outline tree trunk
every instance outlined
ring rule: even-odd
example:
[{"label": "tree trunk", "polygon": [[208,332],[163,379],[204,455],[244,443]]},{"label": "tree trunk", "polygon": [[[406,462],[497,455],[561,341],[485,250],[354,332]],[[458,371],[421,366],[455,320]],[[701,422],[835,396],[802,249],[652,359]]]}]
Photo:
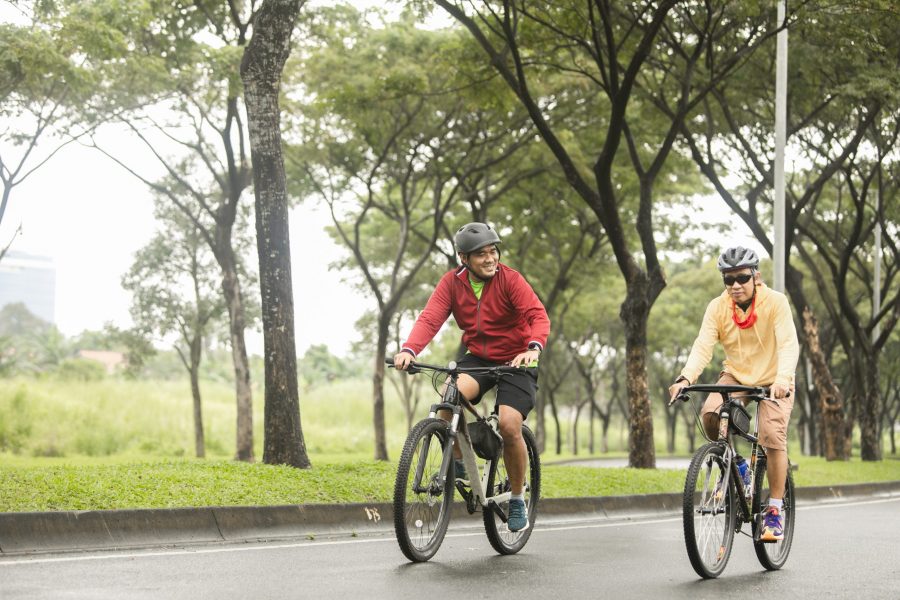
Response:
[{"label": "tree trunk", "polygon": [[255,18],[253,37],[245,50],[241,66],[241,76],[244,84],[253,168],[264,343],[265,369],[264,462],[268,464],[285,464],[307,469],[310,465],[303,437],[300,417],[295,339],[286,184],[280,132],[279,91],[282,71],[290,50],[290,38],[301,4],[301,0],[264,0]]},{"label": "tree trunk", "polygon": [[877,356],[865,356],[864,383],[860,396],[861,403],[859,415],[860,437],[860,453],[862,461],[880,461],[883,457],[881,438],[881,399],[878,370]]},{"label": "tree trunk", "polygon": [[803,329],[806,340],[807,353],[811,365],[819,402],[819,411],[822,415],[823,427],[822,434],[826,460],[850,460],[852,423],[847,422],[844,413],[844,401],[841,393],[833,381],[819,343],[817,321],[810,308],[806,306],[802,308]]},{"label": "tree trunk", "polygon": [[677,412],[671,416],[667,415],[667,436],[666,445],[667,453],[671,455],[675,453],[675,447],[677,431]]},{"label": "tree trunk", "polygon": [[595,452],[595,433],[594,429],[595,421],[595,404],[591,399],[588,408],[589,428],[588,451],[592,456]]},{"label": "tree trunk", "polygon": [[254,458],[253,449],[253,429],[252,392],[250,382],[250,372],[245,340],[246,322],[242,295],[230,233],[217,228],[217,244],[219,251],[216,256],[223,274],[222,287],[229,315],[230,337],[235,383],[237,408],[236,427],[236,460],[252,462]]},{"label": "tree trunk", "polygon": [[545,451],[546,445],[546,428],[545,403],[541,394],[537,394],[535,401],[536,424],[535,429],[535,435],[538,451],[541,455]]},{"label": "tree trunk", "polygon": [[555,426],[556,434],[556,442],[555,446],[557,455],[561,454],[562,439],[561,432],[561,426],[555,399],[555,395],[551,393],[550,395],[550,402],[551,412]]},{"label": "tree trunk", "polygon": [[578,425],[582,408],[586,405],[586,401],[581,401],[580,398],[576,398],[575,412],[573,418],[572,427],[571,450],[574,456],[578,456]]},{"label": "tree trunk", "polygon": [[609,447],[608,432],[610,424],[611,419],[609,414],[607,414],[602,417],[602,420],[601,449],[600,448],[601,453],[606,454],[609,452]]},{"label": "tree trunk", "polygon": [[195,441],[195,453],[197,458],[205,458],[205,441],[202,414],[201,395],[199,383],[199,371],[201,359],[202,345],[202,337],[196,336],[191,340],[190,351],[190,363],[189,372],[193,402],[194,437]]},{"label": "tree trunk", "polygon": [[626,387],[630,406],[629,466],[635,468],[655,468],[655,452],[652,417],[647,380],[646,358],[647,354],[646,336],[649,305],[647,298],[647,280],[642,274],[628,282],[626,298],[620,310],[620,316],[625,326],[626,340]]},{"label": "tree trunk", "polygon": [[386,349],[388,341],[390,321],[379,317],[373,381],[373,422],[375,437],[375,451],[374,456],[375,460],[389,461],[386,442],[384,385]]}]

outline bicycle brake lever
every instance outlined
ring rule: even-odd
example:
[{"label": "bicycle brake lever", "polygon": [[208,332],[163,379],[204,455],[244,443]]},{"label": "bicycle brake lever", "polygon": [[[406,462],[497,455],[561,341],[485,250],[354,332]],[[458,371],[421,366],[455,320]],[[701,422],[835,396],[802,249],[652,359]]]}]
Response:
[{"label": "bicycle brake lever", "polygon": [[680,400],[683,402],[685,402],[689,400],[689,395],[686,393],[679,393],[668,402],[668,406],[672,406],[675,402],[675,401]]}]

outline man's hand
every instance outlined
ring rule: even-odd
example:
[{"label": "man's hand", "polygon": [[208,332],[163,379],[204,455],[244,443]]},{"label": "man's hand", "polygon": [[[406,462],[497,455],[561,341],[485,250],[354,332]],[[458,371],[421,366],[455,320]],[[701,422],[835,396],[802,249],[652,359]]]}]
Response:
[{"label": "man's hand", "polygon": [[681,392],[682,389],[690,385],[690,383],[685,377],[681,377],[674,383],[669,387],[670,398],[669,405],[671,406],[675,401],[677,397]]},{"label": "man's hand", "polygon": [[406,370],[414,361],[413,355],[408,352],[402,351],[394,355],[394,365],[397,370]]},{"label": "man's hand", "polygon": [[540,358],[540,350],[534,349],[536,350],[528,350],[518,355],[509,362],[510,366],[516,367],[529,365]]},{"label": "man's hand", "polygon": [[776,383],[771,386],[770,390],[772,397],[776,399],[780,399],[784,398],[788,396],[790,391],[790,387],[786,385]]}]

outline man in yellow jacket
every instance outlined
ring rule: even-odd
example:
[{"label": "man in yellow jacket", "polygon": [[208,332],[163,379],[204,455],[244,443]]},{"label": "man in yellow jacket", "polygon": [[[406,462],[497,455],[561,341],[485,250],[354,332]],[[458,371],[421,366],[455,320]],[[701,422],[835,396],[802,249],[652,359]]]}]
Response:
[{"label": "man in yellow jacket", "polygon": [[[767,450],[767,474],[770,486],[770,498],[761,539],[774,542],[783,538],[782,502],[788,468],[787,445],[787,428],[793,406],[794,374],[799,356],[799,345],[789,303],[785,295],[769,288],[761,281],[758,269],[759,259],[753,250],[735,246],[723,252],[718,262],[725,286],[724,292],[708,304],[698,336],[693,345],[686,364],[669,391],[673,400],[682,388],[695,382],[711,359],[716,342],[722,343],[726,358],[717,383],[724,385],[768,386],[775,401],[760,402],[758,410],[760,444]],[[720,394],[710,394],[701,411],[703,424],[709,439],[717,439],[718,414],[722,401]]]}]

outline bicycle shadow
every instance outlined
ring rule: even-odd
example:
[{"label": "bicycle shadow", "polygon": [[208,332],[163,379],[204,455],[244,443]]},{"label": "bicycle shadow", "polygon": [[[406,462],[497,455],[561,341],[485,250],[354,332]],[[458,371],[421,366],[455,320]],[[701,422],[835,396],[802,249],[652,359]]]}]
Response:
[{"label": "bicycle shadow", "polygon": [[407,576],[412,573],[427,573],[429,583],[451,583],[463,581],[470,583],[478,583],[480,576],[486,581],[495,580],[498,575],[510,575],[521,572],[533,572],[541,567],[542,562],[539,556],[527,553],[527,548],[514,555],[505,556],[493,553],[490,548],[473,548],[473,556],[462,559],[458,558],[442,561],[439,555],[428,561],[419,563],[407,562],[397,565],[392,572],[399,576]]}]

